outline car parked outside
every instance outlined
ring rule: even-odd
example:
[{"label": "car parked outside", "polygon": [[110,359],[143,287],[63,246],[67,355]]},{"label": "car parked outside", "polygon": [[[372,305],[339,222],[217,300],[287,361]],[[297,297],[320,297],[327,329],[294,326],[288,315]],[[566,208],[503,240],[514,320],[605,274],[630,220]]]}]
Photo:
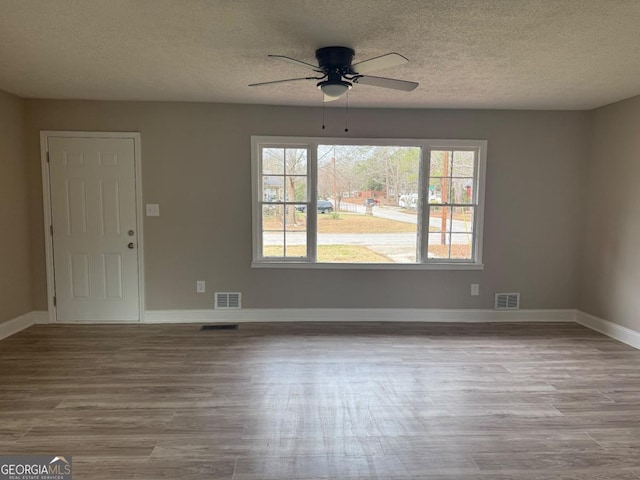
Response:
[{"label": "car parked outside", "polygon": [[[322,200],[318,200],[317,203],[317,211],[322,214],[333,212],[333,205],[330,201]],[[304,205],[299,205],[301,206],[296,206],[296,210],[302,212],[306,211],[306,206]]]},{"label": "car parked outside", "polygon": [[322,200],[318,200],[317,203],[317,208],[318,212],[323,214],[333,212],[333,205],[330,201]]}]

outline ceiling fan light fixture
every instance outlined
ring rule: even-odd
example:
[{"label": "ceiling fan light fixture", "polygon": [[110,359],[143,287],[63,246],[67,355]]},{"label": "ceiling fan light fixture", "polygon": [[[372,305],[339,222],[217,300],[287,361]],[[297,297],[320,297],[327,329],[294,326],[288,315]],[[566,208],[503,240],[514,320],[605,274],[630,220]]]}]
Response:
[{"label": "ceiling fan light fixture", "polygon": [[332,98],[338,98],[345,94],[348,90],[352,88],[352,83],[340,80],[334,80],[332,81],[326,81],[318,83],[318,88],[322,91],[325,96]]}]

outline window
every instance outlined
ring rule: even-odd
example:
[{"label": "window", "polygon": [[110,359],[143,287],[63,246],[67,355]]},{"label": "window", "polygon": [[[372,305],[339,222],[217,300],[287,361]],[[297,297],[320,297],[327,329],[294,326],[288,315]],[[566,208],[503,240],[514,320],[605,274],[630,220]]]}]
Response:
[{"label": "window", "polygon": [[252,137],[254,218],[253,266],[336,268],[411,268],[472,269],[482,268],[481,250],[485,167],[487,142],[478,140],[396,140],[264,137]]}]

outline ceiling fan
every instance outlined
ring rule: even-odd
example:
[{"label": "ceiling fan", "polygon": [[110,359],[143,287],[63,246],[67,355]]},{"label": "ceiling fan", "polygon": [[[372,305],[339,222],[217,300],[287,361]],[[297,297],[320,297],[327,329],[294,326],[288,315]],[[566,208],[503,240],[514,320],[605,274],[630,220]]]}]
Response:
[{"label": "ceiling fan", "polygon": [[269,57],[286,61],[308,69],[320,75],[295,78],[250,84],[251,87],[306,80],[319,80],[317,86],[323,93],[325,102],[336,100],[352,88],[353,84],[361,84],[404,91],[413,91],[419,84],[415,82],[365,75],[374,71],[398,66],[408,62],[407,58],[397,53],[390,53],[354,64],[352,64],[355,53],[353,49],[341,46],[329,46],[316,50],[315,55],[318,62],[318,66],[283,55],[269,55]]}]

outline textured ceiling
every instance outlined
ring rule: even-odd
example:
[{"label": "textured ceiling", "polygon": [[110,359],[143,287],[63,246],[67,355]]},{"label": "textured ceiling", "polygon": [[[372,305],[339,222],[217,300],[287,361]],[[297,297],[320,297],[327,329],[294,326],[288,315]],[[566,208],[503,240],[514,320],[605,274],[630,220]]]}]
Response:
[{"label": "textured ceiling", "polygon": [[[357,84],[349,95],[350,107],[590,109],[640,93],[640,0],[267,0],[0,0],[0,89],[31,98],[192,101],[300,105],[321,105],[321,95],[312,81],[252,88],[246,84],[306,75],[306,71],[291,64],[267,58],[267,54],[283,54],[315,64],[314,50],[322,46],[343,45],[356,49],[356,62],[393,51],[408,57],[411,62],[395,69],[379,71],[374,74],[421,82],[411,94]],[[329,106],[345,104],[343,99]]]}]

